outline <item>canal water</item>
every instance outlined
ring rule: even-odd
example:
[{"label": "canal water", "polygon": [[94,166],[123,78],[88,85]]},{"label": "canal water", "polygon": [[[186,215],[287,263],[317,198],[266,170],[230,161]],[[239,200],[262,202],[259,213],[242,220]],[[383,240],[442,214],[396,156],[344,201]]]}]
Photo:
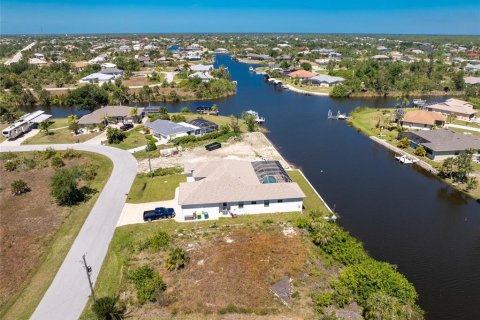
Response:
[{"label": "canal water", "polygon": [[[265,126],[269,129],[268,137],[287,160],[301,169],[330,206],[334,206],[341,217],[339,223],[364,243],[370,254],[377,259],[393,264],[414,283],[420,296],[420,305],[426,312],[426,319],[480,319],[480,204],[456,191],[432,176],[414,167],[404,166],[394,160],[394,155],[342,121],[327,120],[327,110],[347,112],[358,106],[381,107],[394,107],[395,99],[333,99],[329,97],[308,96],[278,89],[264,81],[263,77],[249,72],[249,65],[235,62],[227,55],[218,55],[214,66],[226,65],[234,80],[238,80],[238,91],[235,96],[216,101],[222,115],[240,115],[242,111],[253,109],[266,119]],[[51,108],[53,116],[63,116],[76,110],[66,110],[62,108]],[[177,111],[192,103],[167,104],[170,111]]]}]

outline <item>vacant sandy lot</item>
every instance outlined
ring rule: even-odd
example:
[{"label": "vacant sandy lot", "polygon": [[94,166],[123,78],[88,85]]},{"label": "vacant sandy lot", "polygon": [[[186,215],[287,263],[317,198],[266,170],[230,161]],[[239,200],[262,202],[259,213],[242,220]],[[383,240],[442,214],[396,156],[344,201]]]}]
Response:
[{"label": "vacant sandy lot", "polygon": [[[229,159],[260,160],[279,160],[285,169],[290,169],[290,166],[283,158],[275,148],[262,133],[258,132],[244,134],[242,141],[228,142],[222,144],[222,148],[212,151],[207,151],[202,147],[192,149],[188,149],[181,152],[176,156],[155,158],[151,160],[152,165],[152,169],[162,167],[185,166],[185,164],[215,160],[226,158]],[[139,161],[139,171],[145,172],[149,171],[148,160]]]}]

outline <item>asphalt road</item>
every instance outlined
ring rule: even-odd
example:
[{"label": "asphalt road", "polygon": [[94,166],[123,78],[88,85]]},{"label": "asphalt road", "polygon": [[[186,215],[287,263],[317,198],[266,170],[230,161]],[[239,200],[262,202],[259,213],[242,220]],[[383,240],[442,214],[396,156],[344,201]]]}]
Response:
[{"label": "asphalt road", "polygon": [[95,283],[116,226],[126,200],[126,195],[129,191],[137,171],[137,163],[135,159],[129,152],[115,148],[97,145],[75,144],[66,144],[62,145],[33,145],[11,146],[0,146],[0,152],[15,151],[28,151],[43,150],[49,147],[59,150],[70,148],[77,150],[95,152],[108,157],[113,161],[114,167],[111,175],[85,222],[50,286],[30,319],[53,320],[61,320],[78,319],[87,303],[90,291],[85,270],[81,262],[83,253],[86,253],[87,262],[92,268],[92,279]]},{"label": "asphalt road", "polygon": [[11,63],[15,63],[19,61],[22,57],[22,52],[28,50],[36,44],[36,42],[33,42],[31,43],[22,49],[17,52],[14,56],[6,61],[5,62],[4,64],[6,65],[10,65]]}]

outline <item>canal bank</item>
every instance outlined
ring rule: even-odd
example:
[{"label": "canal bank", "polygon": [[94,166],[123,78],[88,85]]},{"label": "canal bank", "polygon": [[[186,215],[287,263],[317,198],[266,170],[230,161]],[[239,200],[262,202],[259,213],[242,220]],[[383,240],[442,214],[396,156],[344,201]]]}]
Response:
[{"label": "canal bank", "polygon": [[[362,241],[372,257],[397,265],[400,272],[413,282],[420,296],[420,305],[426,312],[426,319],[480,319],[480,310],[474,302],[480,301],[480,216],[480,204],[418,168],[402,166],[392,156],[391,152],[343,122],[327,119],[327,111],[346,113],[361,105],[375,108],[395,106],[397,100],[389,98],[361,98],[339,99],[311,96],[274,88],[266,83],[262,76],[248,72],[249,65],[235,62],[225,55],[217,55],[216,67],[222,64],[228,67],[234,80],[238,81],[237,95],[226,99],[217,100],[222,115],[240,115],[242,111],[253,109],[266,119],[267,137],[287,160],[303,171],[308,179],[329,205],[334,206],[341,216],[339,223],[354,236]],[[166,104],[170,112],[178,112],[184,105],[194,109],[191,103]],[[52,114],[63,113],[65,118],[72,111],[56,108]]]}]

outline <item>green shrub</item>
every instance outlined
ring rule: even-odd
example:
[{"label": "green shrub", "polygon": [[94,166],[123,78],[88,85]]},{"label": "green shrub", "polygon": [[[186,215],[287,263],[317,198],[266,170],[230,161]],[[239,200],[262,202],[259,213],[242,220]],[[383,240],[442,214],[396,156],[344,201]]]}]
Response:
[{"label": "green shrub", "polygon": [[17,158],[19,156],[15,153],[11,152],[2,152],[4,153],[0,153],[0,160],[12,160]]},{"label": "green shrub", "polygon": [[190,143],[196,142],[197,141],[197,137],[192,135],[186,135],[188,136],[179,137],[172,140],[172,143],[177,146],[178,145],[184,145]]},{"label": "green shrub", "polygon": [[147,151],[153,151],[157,149],[157,147],[155,143],[155,141],[149,140],[147,140],[147,144],[146,147]]},{"label": "green shrub", "polygon": [[340,271],[339,276],[339,280],[344,286],[352,291],[360,304],[364,305],[371,294],[381,291],[393,297],[397,298],[401,302],[407,304],[414,304],[417,298],[417,294],[413,286],[404,276],[399,273],[390,265],[384,262],[379,262],[372,259],[369,259],[357,264],[350,265]]},{"label": "green shrub", "polygon": [[32,158],[28,158],[24,157],[21,162],[27,169],[33,169],[37,166],[37,162],[33,159]]},{"label": "green shrub", "polygon": [[405,137],[403,138],[397,143],[397,147],[402,148],[400,149],[404,149],[408,147],[409,146],[409,142],[408,138]]},{"label": "green shrub", "polygon": [[315,304],[317,312],[322,313],[324,312],[324,308],[329,306],[333,304],[333,294],[330,292],[322,292],[313,296],[313,301]]},{"label": "green shrub", "polygon": [[117,128],[110,128],[110,126],[107,130],[107,139],[109,144],[118,144],[122,142],[126,137],[126,133],[121,130]]},{"label": "green shrub", "polygon": [[18,166],[18,161],[16,160],[9,160],[4,163],[4,169],[7,171],[11,172],[16,170]]},{"label": "green shrub", "polygon": [[58,204],[64,206],[70,206],[84,200],[84,196],[82,192],[78,187],[78,181],[80,177],[80,173],[76,167],[69,169],[61,169],[55,172],[51,179],[51,194],[55,199]]},{"label": "green shrub", "polygon": [[70,148],[71,149],[68,149],[62,153],[62,158],[67,159],[79,158],[81,157],[81,153],[80,152]]},{"label": "green shrub", "polygon": [[60,168],[64,166],[64,162],[62,160],[59,156],[55,156],[51,158],[51,166],[55,168]]},{"label": "green shrub", "polygon": [[223,124],[225,125],[221,125],[219,129],[219,131],[222,135],[225,134],[229,133],[230,131],[230,126],[227,124]]},{"label": "green shrub", "polygon": [[172,271],[177,270],[182,268],[188,263],[189,259],[187,255],[187,253],[184,249],[179,247],[171,248],[166,259],[165,260],[165,266],[167,270]]},{"label": "green shrub", "polygon": [[92,310],[98,320],[108,320],[121,319],[122,312],[117,306],[117,299],[113,297],[102,297],[97,299],[95,303],[92,306]]},{"label": "green shrub", "polygon": [[14,180],[11,184],[11,190],[13,195],[20,195],[30,191],[30,189],[25,181],[24,181],[20,179],[18,180]]},{"label": "green shrub", "polygon": [[350,95],[351,91],[351,89],[345,85],[343,84],[339,84],[334,86],[330,94],[330,96],[334,97],[335,98],[340,98],[347,97]]},{"label": "green shrub", "polygon": [[42,151],[41,152],[42,158],[46,160],[51,158],[57,154],[57,151],[52,148],[47,148],[46,150]]},{"label": "green shrub", "polygon": [[420,157],[425,157],[427,153],[424,147],[422,146],[420,146],[416,148],[414,154]]},{"label": "green shrub", "polygon": [[161,293],[166,290],[166,285],[163,280],[159,273],[155,271],[148,265],[144,265],[135,269],[127,274],[127,278],[134,283],[137,291],[137,299],[140,304],[143,304],[148,301],[153,302],[157,300],[157,295]]},{"label": "green shrub", "polygon": [[148,238],[146,242],[148,247],[154,250],[158,251],[158,250],[166,248],[169,244],[170,240],[170,237],[168,233],[162,230],[160,230],[153,236],[149,238]]},{"label": "green shrub", "polygon": [[171,115],[170,119],[171,121],[176,123],[181,122],[185,122],[186,120],[185,116],[178,114],[175,114]]},{"label": "green shrub", "polygon": [[153,170],[151,174],[149,173],[144,174],[144,176],[166,176],[170,175],[181,174],[183,171],[184,170],[180,167],[168,167],[166,168],[160,168]]},{"label": "green shrub", "polygon": [[89,163],[85,165],[84,165],[80,173],[82,179],[86,181],[93,181],[97,175],[98,173],[99,165],[95,163]]}]

